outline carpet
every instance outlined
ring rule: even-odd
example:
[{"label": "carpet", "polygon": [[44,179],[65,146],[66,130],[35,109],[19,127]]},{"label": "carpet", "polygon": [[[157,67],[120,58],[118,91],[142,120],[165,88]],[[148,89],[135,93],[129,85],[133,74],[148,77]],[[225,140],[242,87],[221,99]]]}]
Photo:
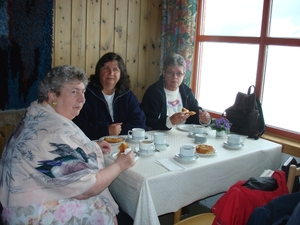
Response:
[{"label": "carpet", "polygon": [[53,23],[53,8],[54,0],[0,0],[0,110],[19,109],[28,107],[31,102],[37,99],[37,95],[38,83],[46,73],[50,70],[52,63],[52,45]]}]

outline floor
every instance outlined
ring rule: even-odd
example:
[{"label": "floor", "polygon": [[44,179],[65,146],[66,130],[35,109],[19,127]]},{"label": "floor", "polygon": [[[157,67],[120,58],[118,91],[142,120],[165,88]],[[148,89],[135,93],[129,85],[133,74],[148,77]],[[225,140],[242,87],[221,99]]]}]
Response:
[{"label": "floor", "polygon": [[[184,208],[183,207],[181,219],[184,219],[191,216],[202,213],[211,212],[210,208],[201,204],[198,200],[197,202],[195,202],[190,205],[189,205]],[[173,222],[174,215],[173,213],[169,213],[158,217],[161,225],[171,225],[175,224]]]}]

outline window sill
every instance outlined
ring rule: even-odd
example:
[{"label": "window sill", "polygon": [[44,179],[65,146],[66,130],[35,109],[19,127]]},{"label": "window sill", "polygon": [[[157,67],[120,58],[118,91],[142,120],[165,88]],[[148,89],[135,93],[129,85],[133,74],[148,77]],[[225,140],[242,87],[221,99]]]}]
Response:
[{"label": "window sill", "polygon": [[264,139],[278,143],[282,145],[282,152],[296,157],[300,157],[300,142],[299,140],[287,138],[282,136],[267,132],[265,132],[262,136],[263,140]]}]

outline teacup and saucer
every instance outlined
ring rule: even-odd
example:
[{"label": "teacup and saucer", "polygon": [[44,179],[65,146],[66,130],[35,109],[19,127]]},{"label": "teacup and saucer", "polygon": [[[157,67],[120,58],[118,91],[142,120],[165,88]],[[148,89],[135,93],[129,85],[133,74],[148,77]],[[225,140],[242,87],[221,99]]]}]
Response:
[{"label": "teacup and saucer", "polygon": [[133,128],[133,129],[128,131],[128,139],[133,142],[137,142],[137,143],[141,140],[145,139],[145,130],[142,128]]},{"label": "teacup and saucer", "polygon": [[205,127],[201,125],[197,124],[194,124],[191,128],[189,132],[189,136],[191,137],[195,137],[196,134],[203,134],[205,130]]},{"label": "teacup and saucer", "polygon": [[243,136],[236,134],[229,134],[226,141],[224,141],[224,145],[229,148],[232,149],[239,149],[244,146],[244,142],[245,138]]},{"label": "teacup and saucer", "polygon": [[180,148],[180,153],[175,155],[175,160],[176,160],[181,163],[190,163],[196,161],[198,159],[198,155],[195,154],[196,151],[195,146],[191,145],[182,145]]},{"label": "teacup and saucer", "polygon": [[135,147],[137,148],[135,149],[137,154],[142,156],[146,156],[153,155],[155,152],[155,148],[154,141],[152,140],[144,139],[139,141],[139,147]]},{"label": "teacup and saucer", "polygon": [[154,144],[155,144],[155,148],[160,151],[161,150],[165,150],[169,145],[167,143],[167,134],[162,132],[155,132],[153,136]]}]

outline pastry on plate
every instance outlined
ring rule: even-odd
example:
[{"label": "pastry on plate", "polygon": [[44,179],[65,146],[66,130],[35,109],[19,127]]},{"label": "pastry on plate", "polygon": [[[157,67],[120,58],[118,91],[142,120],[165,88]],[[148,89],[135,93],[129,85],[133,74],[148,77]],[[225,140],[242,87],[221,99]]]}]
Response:
[{"label": "pastry on plate", "polygon": [[104,137],[104,140],[108,142],[109,143],[118,143],[124,140],[123,138],[119,137]]},{"label": "pastry on plate", "polygon": [[183,107],[182,110],[183,113],[191,115],[195,115],[196,113],[197,112],[191,111],[190,111],[187,109]]},{"label": "pastry on plate", "polygon": [[215,153],[215,151],[213,147],[214,146],[203,144],[199,144],[201,145],[197,145],[196,148],[196,152],[202,154],[211,154]]}]

